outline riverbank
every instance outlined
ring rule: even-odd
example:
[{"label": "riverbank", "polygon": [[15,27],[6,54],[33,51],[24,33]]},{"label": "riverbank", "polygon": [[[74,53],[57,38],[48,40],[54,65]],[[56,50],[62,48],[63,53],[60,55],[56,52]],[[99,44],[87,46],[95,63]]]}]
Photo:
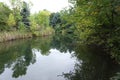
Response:
[{"label": "riverbank", "polygon": [[41,32],[39,31],[30,32],[24,31],[12,31],[6,32],[8,31],[2,32],[0,32],[0,43],[3,42],[15,40],[20,39],[30,38],[35,37],[36,37],[40,36],[38,37],[43,36],[48,36],[53,34],[53,31],[48,31],[46,30]]},{"label": "riverbank", "polygon": [[32,37],[32,33],[31,32],[19,31],[12,31],[8,32],[4,31],[6,32],[0,32],[0,42],[10,41],[14,40],[19,39],[29,38]]}]

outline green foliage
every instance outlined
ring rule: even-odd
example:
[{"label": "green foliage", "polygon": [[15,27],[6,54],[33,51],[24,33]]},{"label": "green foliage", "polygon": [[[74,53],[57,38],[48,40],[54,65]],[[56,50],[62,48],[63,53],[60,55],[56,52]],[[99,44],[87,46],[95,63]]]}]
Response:
[{"label": "green foliage", "polygon": [[32,31],[39,30],[40,30],[40,28],[35,21],[36,20],[31,20],[31,29]]},{"label": "green foliage", "polygon": [[30,28],[34,36],[39,36],[43,35],[43,36],[52,34],[54,32],[52,28],[52,27],[49,26],[49,20],[50,12],[46,10],[42,10],[44,11],[40,11],[39,13],[36,13],[30,16],[31,26],[31,28]]},{"label": "green foliage", "polygon": [[9,15],[11,12],[11,11],[8,6],[1,2],[0,3],[0,31],[7,30],[8,30],[7,24],[6,20],[7,22]]},{"label": "green foliage", "polygon": [[61,24],[61,20],[60,13],[51,13],[50,18],[50,25],[54,27],[58,25],[59,24]]},{"label": "green foliage", "polygon": [[[113,30],[113,32],[116,28],[116,26],[119,26],[119,22],[115,20],[117,20],[120,18],[118,17],[119,11],[116,11],[120,5],[116,3],[119,3],[119,1],[115,0],[110,0],[100,1],[94,0],[90,1],[82,0],[70,0],[75,3],[73,4],[75,5],[73,9],[72,8],[73,16],[72,14],[70,21],[72,18],[72,20],[75,24],[77,28],[78,32],[78,34],[85,33],[87,35],[84,36],[89,36],[85,38],[86,40],[91,39],[89,40],[94,40],[94,42],[96,42],[94,38],[97,36],[94,37],[93,35],[97,35],[100,39],[104,36],[104,38],[107,38],[107,35],[110,34],[111,34],[111,30]],[[88,32],[88,28],[91,32],[92,29],[92,32],[90,33],[88,33],[85,32]],[[79,37],[82,39],[80,35]]]},{"label": "green foliage", "polygon": [[19,21],[20,23],[22,19],[22,15],[21,17],[20,12],[22,8],[23,4],[22,0],[9,0],[10,4],[11,4],[12,12],[14,16],[16,23],[15,28],[18,29],[19,27]]},{"label": "green foliage", "polygon": [[29,18],[30,14],[30,12],[28,4],[25,2],[23,2],[23,6],[21,11],[22,21],[25,25],[25,27],[29,28],[30,24]]},{"label": "green foliage", "polygon": [[42,27],[48,27],[49,25],[49,18],[50,12],[46,10],[42,10],[44,11],[40,11],[38,14],[37,13],[35,17],[36,19],[37,24],[41,26]]},{"label": "green foliage", "polygon": [[[56,33],[60,33],[64,35],[69,33],[69,34],[73,33],[73,32],[75,28],[73,25],[75,25],[73,23],[69,23],[67,20],[68,18],[67,17],[69,17],[67,13],[65,12],[68,10],[64,11],[66,10],[62,10],[62,11],[58,13],[59,12],[55,13],[51,13],[50,18],[50,27],[51,25],[54,29]],[[66,15],[67,15],[68,16],[66,16]],[[67,18],[67,19],[66,20],[66,18]]]},{"label": "green foliage", "polygon": [[38,19],[36,19],[37,14],[34,14],[30,16],[31,25],[30,29],[33,31],[41,31],[42,27],[38,24]]},{"label": "green foliage", "polygon": [[15,18],[13,14],[11,13],[9,16],[8,21],[7,19],[7,23],[10,28],[15,26],[16,24]]},{"label": "green foliage", "polygon": [[120,17],[120,1],[118,0],[89,0],[91,1],[85,0],[70,0],[70,2],[74,5],[65,13],[67,13],[67,17],[69,17],[69,19],[65,18],[69,23],[74,23],[74,24],[76,28],[74,32],[75,32],[75,35],[77,35],[82,43],[91,44],[95,44],[104,46],[110,54],[118,60],[120,60],[119,54],[120,50],[120,45],[119,47],[120,41],[120,37],[119,39],[120,31],[120,21],[119,23]]},{"label": "green foliage", "polygon": [[26,31],[27,30],[23,22],[19,22],[19,30],[22,31]]}]

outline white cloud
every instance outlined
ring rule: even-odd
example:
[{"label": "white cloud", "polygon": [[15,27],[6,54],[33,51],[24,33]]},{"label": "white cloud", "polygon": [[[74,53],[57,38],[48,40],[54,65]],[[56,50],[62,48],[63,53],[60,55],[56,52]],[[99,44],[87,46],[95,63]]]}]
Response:
[{"label": "white cloud", "polygon": [[[52,12],[57,12],[61,10],[63,8],[68,7],[68,0],[23,0],[27,2],[30,1],[33,3],[33,7],[32,5],[31,10],[32,13],[37,12],[40,10],[46,9]],[[3,1],[1,2],[6,2],[8,5],[9,0],[0,0],[0,2]]]}]

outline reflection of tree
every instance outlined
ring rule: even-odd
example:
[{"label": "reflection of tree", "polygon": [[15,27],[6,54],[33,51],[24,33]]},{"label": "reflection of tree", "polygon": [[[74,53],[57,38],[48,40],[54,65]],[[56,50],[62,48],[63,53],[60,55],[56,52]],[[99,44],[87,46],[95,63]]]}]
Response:
[{"label": "reflection of tree", "polygon": [[39,40],[39,38],[32,41],[32,48],[34,48],[38,50],[39,51],[41,51],[41,54],[44,55],[48,55],[49,53],[50,48],[51,50],[51,44],[52,38],[50,37],[41,37]]},{"label": "reflection of tree", "polygon": [[20,58],[20,59],[16,61],[15,66],[13,68],[14,73],[13,71],[13,77],[17,78],[18,77],[26,74],[27,66],[24,60],[24,58]]},{"label": "reflection of tree", "polygon": [[19,58],[17,59],[13,68],[14,73],[13,71],[13,77],[17,78],[18,77],[26,74],[27,67],[31,64],[29,63],[35,63],[31,61],[36,61],[32,59],[36,57],[32,57],[34,56],[32,53],[31,49],[31,45],[29,43],[25,45],[27,47],[24,47],[24,52],[23,50],[24,54],[25,55],[23,55]]},{"label": "reflection of tree", "polygon": [[44,55],[48,55],[49,54],[49,50],[52,48],[54,48],[60,51],[61,52],[68,52],[66,51],[72,52],[74,48],[74,41],[76,40],[71,39],[71,36],[69,35],[65,36],[61,35],[56,35],[52,37],[46,37],[38,39],[40,38],[36,39],[35,38],[32,42],[32,48],[34,48],[38,50],[39,51],[41,51],[41,54]]},{"label": "reflection of tree", "polygon": [[119,66],[120,68],[120,66],[114,63],[113,62],[109,57],[108,55],[105,55],[103,51],[98,48],[94,48],[94,49],[89,47],[89,48],[85,46],[77,46],[75,49],[75,57],[76,55],[79,62],[77,62],[74,68],[74,71],[70,71],[69,73],[63,73],[64,77],[68,80],[109,80],[111,76],[112,77],[117,71],[120,71]]},{"label": "reflection of tree", "polygon": [[31,45],[29,40],[23,41],[25,40],[21,41],[23,40],[19,41],[18,41],[5,44],[1,45],[0,48],[5,47],[7,48],[1,49],[0,50],[0,55],[1,53],[0,58],[0,69],[1,73],[3,73],[5,68],[12,68],[13,72],[13,75],[12,76],[16,78],[18,77],[26,74],[27,67],[31,64],[29,63],[35,63],[35,56],[32,52],[31,49]]},{"label": "reflection of tree", "polygon": [[13,72],[12,77],[17,78],[20,76],[25,75],[28,67],[32,62],[32,64],[35,63],[35,58],[36,58],[35,54],[31,51],[33,48],[38,50],[41,51],[42,56],[43,55],[48,55],[51,48],[55,48],[61,51],[62,52],[73,51],[73,46],[71,44],[72,42],[69,38],[68,40],[68,35],[66,38],[64,35],[63,39],[61,35],[61,37],[57,36],[56,37],[55,36],[53,40],[51,37],[40,38],[39,40],[39,38],[31,40],[20,40],[12,42],[2,43],[1,42],[0,49],[0,71],[1,75],[3,73],[5,68],[12,68]]},{"label": "reflection of tree", "polygon": [[64,35],[66,36],[62,35],[57,34],[57,36],[56,34],[53,38],[52,44],[52,48],[55,48],[61,52],[68,52],[66,51],[72,52],[74,47],[74,41],[76,41],[71,38],[73,36],[69,35]]},{"label": "reflection of tree", "polygon": [[115,73],[117,74],[109,79],[111,80],[120,80],[120,72],[119,72],[117,73]]},{"label": "reflection of tree", "polygon": [[[75,44],[75,40],[70,38],[72,37],[69,35],[63,36],[59,35],[55,35],[53,38],[53,39],[50,37],[42,38],[38,39],[18,41],[9,43],[5,43],[0,45],[0,74],[2,74],[4,72],[5,68],[12,68],[13,72],[12,76],[15,78],[19,78],[18,77],[26,74],[27,69],[29,65],[35,63],[36,59],[35,61],[36,57],[35,54],[31,51],[33,48],[40,51],[42,55],[47,55],[49,54],[49,50],[52,48],[59,50],[61,52],[65,52],[69,51],[70,52],[74,51],[75,52],[74,55],[75,56],[77,57],[78,62],[75,64],[74,71],[70,71],[69,73],[63,73],[63,76],[68,80],[109,80],[110,77],[114,76],[117,71],[120,71],[120,69],[118,69],[120,66],[116,64],[115,65],[111,59],[110,59],[108,55],[106,56],[104,51],[100,50],[100,48],[94,47],[93,46],[89,47],[82,45]],[[118,74],[117,76],[119,76]]]}]

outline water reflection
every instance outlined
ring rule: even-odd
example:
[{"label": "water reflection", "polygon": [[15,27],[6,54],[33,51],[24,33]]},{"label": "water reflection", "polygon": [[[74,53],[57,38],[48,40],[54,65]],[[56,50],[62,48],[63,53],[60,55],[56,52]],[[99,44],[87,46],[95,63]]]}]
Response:
[{"label": "water reflection", "polygon": [[2,74],[4,72],[5,68],[11,68],[13,70],[12,77],[14,78],[18,78],[18,77],[26,74],[27,67],[30,65],[31,62],[32,64],[35,63],[35,56],[36,55],[32,54],[31,47],[31,43],[30,45],[29,40],[25,40],[27,41],[20,41],[5,43],[1,43],[0,48],[0,74]]},{"label": "water reflection", "polygon": [[96,47],[91,46],[87,47],[89,46],[75,44],[75,40],[70,38],[72,37],[70,36],[59,36],[61,35],[58,36],[48,37],[24,40],[19,40],[11,42],[1,43],[0,44],[0,80],[118,80],[120,69],[120,65],[119,65],[112,60],[110,58],[108,55],[104,54],[105,52]]},{"label": "water reflection", "polygon": [[[111,60],[109,56],[105,54],[105,52],[100,49],[101,48],[90,46],[90,47],[82,45],[77,45],[77,47],[75,49],[75,54],[74,54],[77,58],[78,59],[78,63],[76,63],[74,67],[74,71],[70,71],[69,73],[64,73],[63,76],[68,80],[110,80],[111,78],[111,77],[115,76],[116,72],[120,72],[120,65],[119,65],[112,60]],[[120,80],[116,78],[114,79],[112,80]]]}]

